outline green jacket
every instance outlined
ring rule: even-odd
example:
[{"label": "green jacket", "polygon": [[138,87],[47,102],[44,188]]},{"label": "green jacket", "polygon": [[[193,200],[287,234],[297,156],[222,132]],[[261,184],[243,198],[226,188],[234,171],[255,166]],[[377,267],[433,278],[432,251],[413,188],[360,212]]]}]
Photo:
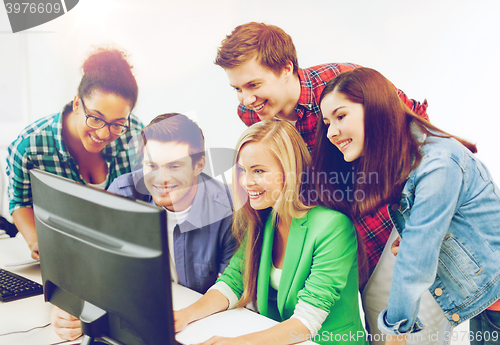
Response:
[{"label": "green jacket", "polygon": [[[293,314],[299,299],[329,313],[316,337],[309,339],[321,344],[367,344],[365,332],[362,325],[359,312],[358,291],[357,246],[355,230],[351,221],[342,213],[319,206],[310,210],[302,219],[292,219],[279,287],[277,292],[270,285],[270,274],[274,233],[274,225],[269,217],[264,230],[262,249],[257,284],[257,304],[259,313],[280,322],[289,319]],[[242,272],[245,248],[241,247],[233,257],[219,280],[225,282],[239,298],[243,291]],[[305,336],[291,332],[291,340],[306,340]]]}]

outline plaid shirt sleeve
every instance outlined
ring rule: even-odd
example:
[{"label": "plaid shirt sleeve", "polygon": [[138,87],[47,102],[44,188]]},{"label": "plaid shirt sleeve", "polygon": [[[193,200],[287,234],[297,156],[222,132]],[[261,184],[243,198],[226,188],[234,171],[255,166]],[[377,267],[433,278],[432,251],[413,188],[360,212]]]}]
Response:
[{"label": "plaid shirt sleeve", "polygon": [[378,263],[392,230],[393,226],[386,204],[377,210],[374,214],[360,218],[354,224],[357,231],[361,238],[365,248],[368,263],[369,275],[370,277]]},{"label": "plaid shirt sleeve", "polygon": [[399,89],[397,89],[398,95],[400,98],[407,106],[409,108],[417,115],[418,115],[429,122],[429,119],[426,111],[427,111],[428,104],[426,99],[421,103],[415,100],[411,99],[409,99],[403,91]]},{"label": "plaid shirt sleeve", "polygon": [[255,123],[259,122],[260,120],[254,111],[252,110],[240,103],[237,110],[239,118],[246,124],[244,125],[250,126]]},{"label": "plaid shirt sleeve", "polygon": [[25,154],[19,151],[19,148],[12,145],[8,147],[8,154],[6,171],[9,182],[8,186],[9,208],[10,213],[14,212],[17,209],[23,207],[32,207],[30,182],[29,177],[29,172],[31,164]]},{"label": "plaid shirt sleeve", "polygon": [[[8,146],[8,153],[6,171],[9,183],[8,186],[9,208],[10,213],[22,207],[32,207],[31,185],[29,172],[34,166],[30,155],[30,151],[39,152],[42,156],[44,152],[48,153],[48,146],[48,142],[51,142],[51,138],[47,134],[45,128],[50,125],[52,121],[52,117],[47,117],[37,121],[23,130],[17,139]],[[34,134],[41,136],[39,142],[47,144],[46,146],[36,147],[31,139]]]}]

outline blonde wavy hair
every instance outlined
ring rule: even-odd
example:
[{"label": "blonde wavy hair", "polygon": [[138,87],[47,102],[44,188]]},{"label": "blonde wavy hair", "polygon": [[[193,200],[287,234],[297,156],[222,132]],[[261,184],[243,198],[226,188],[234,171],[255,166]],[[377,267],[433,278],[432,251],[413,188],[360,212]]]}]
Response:
[{"label": "blonde wavy hair", "polygon": [[[302,218],[312,206],[305,203],[301,196],[307,187],[306,182],[307,167],[311,164],[311,158],[307,146],[294,126],[286,121],[276,120],[270,120],[257,123],[248,128],[241,136],[236,147],[236,155],[234,163],[232,188],[234,197],[233,234],[239,242],[245,246],[244,262],[241,267],[244,283],[244,290],[237,306],[244,306],[252,301],[256,307],[256,285],[260,260],[262,241],[262,234],[267,218],[271,215],[273,223],[280,217]],[[284,178],[283,188],[271,212],[263,210],[253,210],[248,202],[248,195],[239,183],[239,176],[237,165],[242,148],[249,143],[264,143],[271,153],[278,161],[282,167]]]}]

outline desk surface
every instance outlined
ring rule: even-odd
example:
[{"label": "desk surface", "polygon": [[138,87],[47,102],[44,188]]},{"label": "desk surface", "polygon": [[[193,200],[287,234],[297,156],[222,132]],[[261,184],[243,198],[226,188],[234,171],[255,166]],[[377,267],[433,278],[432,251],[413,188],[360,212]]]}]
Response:
[{"label": "desk surface", "polygon": [[[5,303],[0,302],[0,334],[17,332],[0,338],[0,344],[8,345],[58,344],[62,341],[55,333],[51,325],[42,328],[32,329],[50,324],[49,318],[51,307],[50,303],[45,303],[42,295]],[[232,337],[266,329],[276,324],[277,322],[249,310],[240,308],[218,313],[193,323],[187,326],[186,329],[176,335],[177,340],[184,343],[199,343],[215,335]],[[20,235],[13,239],[0,239],[0,267],[41,283],[40,266],[37,264],[5,268],[5,264],[25,261],[30,258],[30,250]],[[176,284],[172,284],[173,308],[180,309],[189,305],[202,296],[198,293]],[[81,340],[71,342],[64,344],[78,344]],[[315,344],[309,341],[303,344]],[[29,331],[24,333],[17,333],[21,331]]]}]

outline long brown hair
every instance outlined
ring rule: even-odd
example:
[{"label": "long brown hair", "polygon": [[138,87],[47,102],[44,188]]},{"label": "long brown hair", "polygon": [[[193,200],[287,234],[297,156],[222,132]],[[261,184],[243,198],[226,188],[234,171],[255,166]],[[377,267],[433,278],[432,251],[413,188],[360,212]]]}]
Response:
[{"label": "long brown hair", "polygon": [[[293,126],[286,121],[270,120],[257,123],[248,128],[241,136],[236,147],[236,154],[233,171],[233,181],[232,186],[234,199],[233,230],[236,239],[245,246],[245,253],[244,266],[241,267],[244,281],[244,290],[237,306],[244,306],[252,301],[256,307],[256,288],[262,245],[262,235],[266,221],[269,216],[273,217],[273,222],[279,217],[286,217],[301,218],[313,206],[305,204],[301,197],[306,184],[305,180],[307,167],[311,161],[307,147],[301,136]],[[248,195],[239,183],[239,175],[237,167],[240,152],[244,145],[258,142],[264,143],[271,153],[278,161],[283,169],[284,177],[283,188],[272,210],[264,210],[260,211],[252,209],[248,201]]]},{"label": "long brown hair", "polygon": [[[419,164],[422,157],[419,149],[422,144],[413,135],[412,130],[415,126],[426,135],[455,138],[475,154],[477,150],[475,145],[444,132],[413,113],[400,99],[393,85],[380,72],[367,68],[359,68],[340,74],[328,83],[321,95],[321,100],[329,93],[335,91],[341,93],[352,102],[362,104],[364,111],[364,141],[362,156],[353,163],[346,163],[342,154],[327,138],[327,127],[320,118],[318,122],[316,141],[313,151],[313,166],[316,172],[340,172],[346,174],[350,172],[356,177],[344,184],[334,184],[317,181],[315,188],[330,191],[322,201],[328,206],[345,211],[347,208],[354,219],[371,214],[383,205],[398,199],[409,175]],[[360,200],[338,200],[329,196],[337,190],[344,190],[351,187],[353,192],[363,196]],[[368,176],[376,176],[375,184],[366,180]]]}]

